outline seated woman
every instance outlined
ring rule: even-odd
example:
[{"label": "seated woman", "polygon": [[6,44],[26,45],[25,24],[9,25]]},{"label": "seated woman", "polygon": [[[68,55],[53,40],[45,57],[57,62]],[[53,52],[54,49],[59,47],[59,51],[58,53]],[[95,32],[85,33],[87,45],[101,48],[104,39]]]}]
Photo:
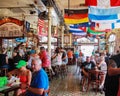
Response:
[{"label": "seated woman", "polygon": [[31,71],[26,68],[27,63],[23,60],[20,60],[17,65],[16,68],[18,69],[15,69],[12,71],[8,73],[8,75],[9,79],[12,75],[19,77],[17,78],[20,78],[20,84],[21,82],[20,86],[20,90],[19,88],[15,93],[15,96],[19,96],[26,91],[26,88],[30,85],[31,81]]},{"label": "seated woman", "polygon": [[60,50],[58,46],[55,50],[55,51],[51,58],[51,64],[52,68],[55,73],[55,76],[58,76],[59,75],[60,67],[62,64],[62,52],[61,54]]},{"label": "seated woman", "polygon": [[105,61],[105,57],[103,56],[101,56],[100,59],[100,64],[99,62],[98,67],[101,71],[100,78],[101,82],[99,87],[101,90],[104,86],[103,87],[104,84],[107,71],[107,65]]}]

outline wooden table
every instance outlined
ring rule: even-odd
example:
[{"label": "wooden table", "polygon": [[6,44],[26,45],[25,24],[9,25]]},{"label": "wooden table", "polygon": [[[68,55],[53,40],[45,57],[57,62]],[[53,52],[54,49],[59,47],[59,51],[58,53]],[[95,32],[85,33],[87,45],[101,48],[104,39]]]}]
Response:
[{"label": "wooden table", "polygon": [[5,86],[1,88],[0,89],[0,93],[4,94],[4,96],[9,96],[9,92],[14,91],[15,91],[21,87],[17,84],[12,86],[8,87],[10,86]]}]

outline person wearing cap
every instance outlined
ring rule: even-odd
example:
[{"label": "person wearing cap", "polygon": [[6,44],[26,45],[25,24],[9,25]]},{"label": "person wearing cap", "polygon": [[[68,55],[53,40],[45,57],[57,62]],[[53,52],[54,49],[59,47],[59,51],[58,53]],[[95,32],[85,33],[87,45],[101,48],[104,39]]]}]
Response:
[{"label": "person wearing cap", "polygon": [[17,90],[14,95],[17,96],[18,96],[22,94],[26,91],[26,88],[30,85],[31,81],[31,76],[32,78],[31,71],[26,68],[27,62],[23,61],[25,60],[20,60],[16,66],[16,67],[17,68],[12,71],[8,73],[8,77],[11,77],[13,74],[13,76],[17,76],[17,78],[20,78],[20,89]]},{"label": "person wearing cap", "polygon": [[33,72],[32,79],[30,86],[29,86],[25,95],[26,96],[47,96],[49,95],[45,92],[48,92],[49,86],[49,81],[47,73],[46,73],[42,67],[42,63],[40,59],[41,58],[35,57],[37,58],[33,58],[32,61],[32,68]]}]

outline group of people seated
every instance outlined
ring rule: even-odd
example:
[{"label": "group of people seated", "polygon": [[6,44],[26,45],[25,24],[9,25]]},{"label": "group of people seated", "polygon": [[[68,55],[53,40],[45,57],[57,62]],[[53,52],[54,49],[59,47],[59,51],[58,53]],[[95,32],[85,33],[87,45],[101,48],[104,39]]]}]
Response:
[{"label": "group of people seated", "polygon": [[[28,55],[29,55],[27,59],[23,58],[23,56],[19,53],[22,53],[18,51],[21,51],[17,48],[14,48],[13,56],[12,59],[13,59],[11,63],[14,65],[14,68],[12,69],[9,68],[13,67],[9,64],[7,56],[7,54],[2,52],[1,55],[3,56],[5,54],[4,58],[0,58],[1,61],[4,61],[3,64],[4,65],[9,65],[6,67],[6,66],[4,67],[9,69],[11,69],[7,73],[8,74],[5,74],[8,78],[10,81],[13,76],[17,78],[19,78],[20,86],[20,88],[16,91],[14,92],[14,96],[48,96],[49,88],[49,79],[47,74],[45,70],[44,69],[44,68],[49,67],[50,63],[49,59],[48,61],[47,53],[44,47],[40,47],[40,51],[38,55],[36,52],[36,50],[32,49]],[[7,85],[9,86],[13,85],[11,84],[14,82],[11,82],[12,83]],[[4,66],[0,67],[3,68]],[[7,82],[9,83],[11,83],[9,82]]]},{"label": "group of people seated", "polygon": [[[8,68],[9,73],[5,74],[10,79],[14,76],[20,79],[20,87],[14,94],[14,96],[43,96],[43,94],[47,92],[49,88],[49,81],[48,72],[47,74],[46,69],[50,69],[51,70],[53,75],[57,75],[55,69],[54,71],[54,67],[58,66],[64,69],[63,67],[65,64],[65,69],[66,67],[67,62],[68,64],[68,59],[66,51],[61,47],[57,47],[53,53],[52,52],[52,56],[49,56],[46,49],[44,47],[40,47],[39,52],[37,52],[33,46],[29,52],[28,52],[25,50],[24,50],[23,46],[19,45],[20,46],[15,47],[12,54],[12,57],[8,59],[7,50],[6,52],[4,48],[3,47],[3,51],[0,56],[5,58],[0,58],[1,61],[5,61],[3,63],[7,69]],[[7,64],[7,68],[6,66]],[[45,96],[47,96],[46,94]]]},{"label": "group of people seated", "polygon": [[[67,52],[61,47],[57,47],[54,51],[51,57],[51,65],[54,73],[56,77],[60,77],[58,76],[63,74],[62,73],[65,74],[66,74],[66,72],[67,68],[66,70],[67,66],[66,65],[68,62]],[[63,72],[64,72],[65,73],[63,73]]]},{"label": "group of people seated", "polygon": [[[82,63],[81,64],[80,68],[81,67],[82,83],[82,91],[86,91],[88,89],[85,89],[85,85],[87,81],[88,84],[89,80],[88,82],[89,78],[94,79],[98,79],[100,80],[99,89],[102,91],[104,87],[104,84],[107,71],[107,65],[105,61],[105,55],[98,56],[97,54],[96,59],[95,57],[93,61],[93,55],[92,58],[89,56],[86,57],[86,61]],[[97,78],[96,75],[96,71],[100,73],[99,74],[98,76],[100,77]],[[92,77],[90,77],[91,75],[92,72]]]}]

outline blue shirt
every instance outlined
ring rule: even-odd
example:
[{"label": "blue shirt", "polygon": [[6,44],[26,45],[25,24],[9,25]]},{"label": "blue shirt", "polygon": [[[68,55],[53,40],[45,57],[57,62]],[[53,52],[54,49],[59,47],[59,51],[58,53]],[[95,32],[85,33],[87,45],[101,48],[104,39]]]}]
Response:
[{"label": "blue shirt", "polygon": [[[48,89],[49,85],[49,81],[47,73],[42,69],[38,70],[40,71],[34,73],[32,79],[30,87],[43,89],[46,90]],[[40,96],[42,95],[38,95],[30,92],[27,92],[26,96]],[[47,94],[45,95],[47,96]]]}]

